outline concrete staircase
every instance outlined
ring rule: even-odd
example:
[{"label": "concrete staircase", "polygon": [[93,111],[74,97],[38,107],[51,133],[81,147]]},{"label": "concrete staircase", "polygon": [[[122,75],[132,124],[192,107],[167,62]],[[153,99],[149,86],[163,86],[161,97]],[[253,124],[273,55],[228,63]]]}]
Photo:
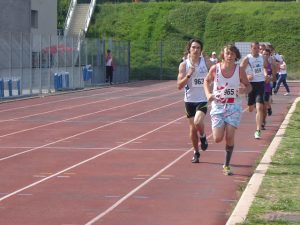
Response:
[{"label": "concrete staircase", "polygon": [[73,36],[78,37],[82,29],[84,29],[86,23],[86,19],[88,14],[90,4],[77,4],[74,10],[74,11],[70,24],[69,30],[67,36]]}]

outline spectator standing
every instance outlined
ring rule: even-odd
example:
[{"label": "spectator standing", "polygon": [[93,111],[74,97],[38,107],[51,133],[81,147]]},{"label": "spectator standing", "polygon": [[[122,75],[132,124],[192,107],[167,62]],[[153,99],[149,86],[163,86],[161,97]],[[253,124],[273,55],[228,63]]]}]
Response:
[{"label": "spectator standing", "polygon": [[218,62],[218,60],[216,52],[212,52],[210,59],[211,64],[217,64]]},{"label": "spectator standing", "polygon": [[115,67],[115,63],[113,58],[112,53],[110,49],[108,49],[106,55],[106,83],[108,83],[109,82],[112,86],[113,82],[112,82],[113,80],[113,74]]}]

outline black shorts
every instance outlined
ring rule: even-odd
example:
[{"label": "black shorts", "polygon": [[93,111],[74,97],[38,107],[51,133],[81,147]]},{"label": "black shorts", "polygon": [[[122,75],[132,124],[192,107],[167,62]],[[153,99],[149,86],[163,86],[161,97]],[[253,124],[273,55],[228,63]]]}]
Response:
[{"label": "black shorts", "polygon": [[264,88],[265,82],[263,81],[261,82],[250,82],[251,86],[252,86],[252,90],[248,95],[248,106],[253,105],[256,103],[264,103]]},{"label": "black shorts", "polygon": [[191,118],[195,116],[196,112],[196,111],[200,111],[204,113],[205,115],[207,112],[208,103],[206,102],[201,102],[195,103],[189,102],[185,102],[185,107],[187,118]]}]

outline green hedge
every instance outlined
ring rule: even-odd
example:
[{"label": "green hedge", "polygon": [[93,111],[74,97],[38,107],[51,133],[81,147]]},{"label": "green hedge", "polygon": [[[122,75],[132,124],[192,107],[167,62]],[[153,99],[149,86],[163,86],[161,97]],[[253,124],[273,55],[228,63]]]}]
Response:
[{"label": "green hedge", "polygon": [[[192,38],[199,38],[205,41],[204,52],[219,51],[221,47],[228,42],[245,41],[267,41],[272,43],[278,52],[284,55],[288,65],[289,77],[295,79],[300,79],[300,59],[297,54],[300,49],[300,4],[295,2],[225,2],[221,3],[195,2],[184,3],[177,1],[173,2],[165,2],[102,4],[97,5],[87,37],[92,37],[103,38],[110,37],[116,40],[130,40],[132,45],[131,54],[131,64],[133,77],[148,77],[152,75],[157,78],[157,73],[161,73],[160,65],[163,65],[163,73],[167,74],[168,78],[176,78],[179,61],[182,55],[186,41]],[[159,59],[163,56],[162,60]]]}]

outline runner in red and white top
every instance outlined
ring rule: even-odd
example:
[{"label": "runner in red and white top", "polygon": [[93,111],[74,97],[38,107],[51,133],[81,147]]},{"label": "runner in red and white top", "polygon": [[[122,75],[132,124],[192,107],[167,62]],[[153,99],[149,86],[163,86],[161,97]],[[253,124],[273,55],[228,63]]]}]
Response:
[{"label": "runner in red and white top", "polygon": [[[247,78],[245,71],[236,63],[241,57],[240,53],[237,47],[233,45],[226,45],[221,52],[222,62],[212,66],[204,81],[204,89],[208,100],[212,102],[211,104],[212,108],[210,113],[212,122],[213,138],[216,143],[220,142],[225,138],[226,143],[225,150],[226,151],[225,158],[225,162],[223,168],[224,175],[231,175],[230,161],[234,147],[234,141],[235,131],[240,123],[242,108],[241,104],[242,100],[241,95],[251,92],[251,86]],[[213,91],[211,92],[210,86],[213,81]]]}]

